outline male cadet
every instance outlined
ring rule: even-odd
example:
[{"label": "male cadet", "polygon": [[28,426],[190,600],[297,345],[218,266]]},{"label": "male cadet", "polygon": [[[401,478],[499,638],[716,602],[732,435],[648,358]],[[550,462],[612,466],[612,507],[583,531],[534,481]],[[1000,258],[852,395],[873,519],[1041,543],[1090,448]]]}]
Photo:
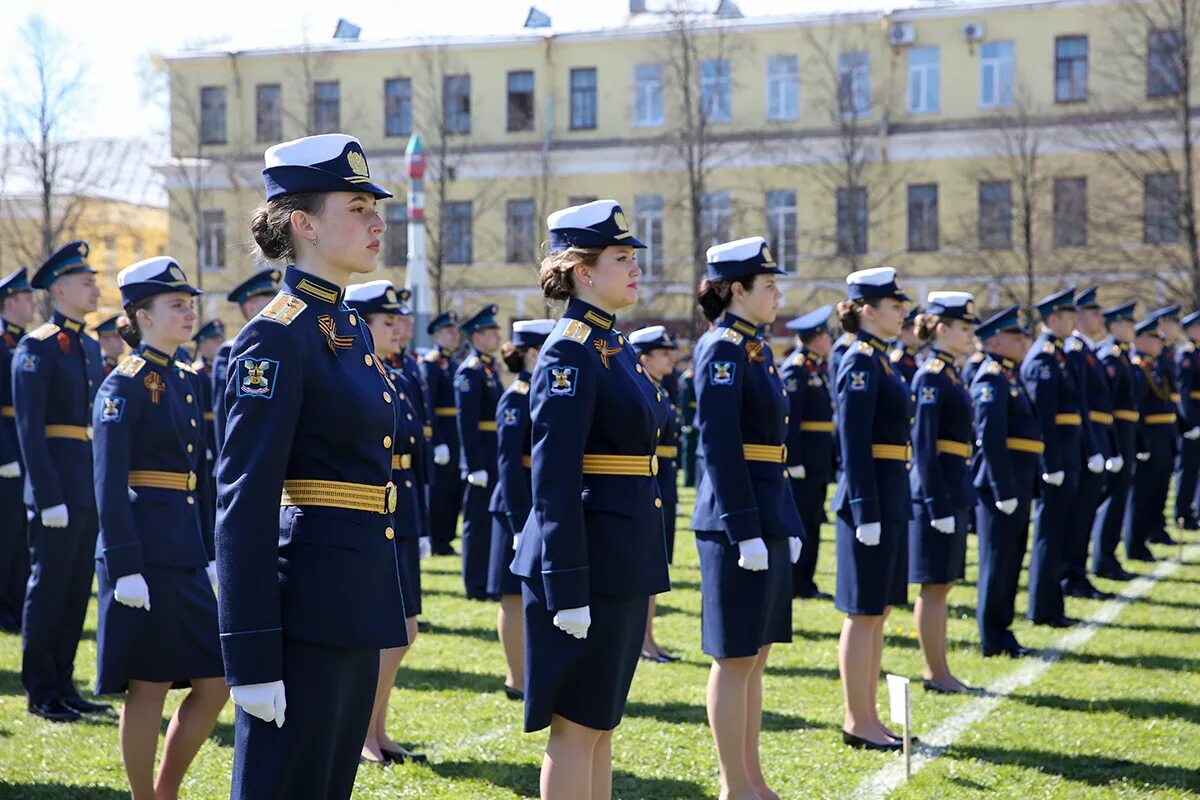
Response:
[{"label": "male cadet", "polygon": [[789,397],[786,443],[787,467],[792,493],[807,535],[806,543],[793,567],[793,596],[805,599],[832,599],[831,595],[818,589],[814,580],[820,542],[820,526],[826,522],[825,507],[828,486],[833,470],[833,445],[834,437],[833,406],[826,360],[833,343],[828,326],[833,307],[826,305],[785,324],[796,335],[796,349],[781,367],[780,374]]},{"label": "male cadet", "polygon": [[1159,329],[1161,318],[1153,315],[1137,325],[1132,364],[1140,417],[1137,429],[1136,458],[1124,539],[1127,558],[1148,562],[1157,560],[1146,544],[1157,528],[1162,528],[1165,497],[1170,481],[1177,416],[1171,397],[1171,386],[1166,364],[1170,357],[1164,357],[1164,342]]},{"label": "male cadet", "polygon": [[[432,422],[429,407],[429,389],[417,360],[409,350],[413,335],[414,323],[411,308],[407,305],[412,296],[410,290],[402,288],[398,290],[393,289],[387,300],[396,302],[400,316],[396,319],[399,330],[399,349],[388,357],[387,364],[404,376],[409,387],[409,401],[420,420],[424,439],[416,448],[418,456],[423,459],[425,467],[417,473],[423,477],[429,475],[434,464],[431,457],[432,439]],[[422,486],[423,500],[428,501],[427,488]]]},{"label": "male cadet", "polygon": [[23,501],[23,471],[17,435],[12,393],[12,357],[25,328],[34,317],[35,307],[26,268],[22,267],[0,281],[0,327],[3,331],[0,349],[0,632],[20,633],[23,601],[29,570],[29,555],[27,537],[27,521]]},{"label": "male cadet", "polygon": [[688,365],[682,372],[679,380],[680,406],[681,417],[680,421],[681,441],[681,463],[683,474],[683,486],[694,487],[696,483],[696,466],[698,442],[698,432],[695,426],[695,417],[697,406],[694,369],[691,364],[692,358],[690,352],[686,357]]},{"label": "male cadet", "polygon": [[106,377],[119,363],[123,357],[126,347],[125,343],[117,331],[117,322],[123,314],[116,314],[108,317],[96,325],[93,329],[103,354],[103,373]]},{"label": "male cadet", "polygon": [[889,359],[893,366],[902,377],[906,385],[910,385],[919,367],[918,356],[922,343],[916,333],[915,328],[915,321],[920,311],[919,306],[913,305],[906,316],[899,336],[889,351]]},{"label": "male cadet", "polygon": [[215,421],[212,373],[215,357],[225,338],[224,324],[218,319],[212,319],[202,324],[193,337],[196,349],[192,367],[200,378],[201,392],[201,407],[206,409],[203,413],[206,429],[206,441],[208,446],[206,460],[211,489],[209,496],[215,508],[216,495],[215,472]]},{"label": "male cadet", "polygon": [[[1163,341],[1162,353],[1156,358],[1161,362],[1159,366],[1167,380],[1170,401],[1175,406],[1176,422],[1172,432],[1171,466],[1169,472],[1173,470],[1176,458],[1181,450],[1181,433],[1191,433],[1189,429],[1181,429],[1177,426],[1182,421],[1178,413],[1178,406],[1181,401],[1178,379],[1177,363],[1174,356],[1175,346],[1185,338],[1179,321],[1180,305],[1171,305],[1152,312],[1145,321],[1155,320],[1159,338]],[[1158,485],[1156,489],[1160,494],[1158,505],[1159,513],[1143,518],[1150,526],[1145,535],[1145,540],[1151,543],[1174,545],[1178,543],[1167,533],[1166,516],[1166,505],[1170,487],[1170,474],[1167,481]],[[1152,498],[1147,498],[1147,502],[1152,502]]]},{"label": "male cadet", "polygon": [[[243,317],[247,322],[258,314],[274,297],[278,292],[282,273],[277,268],[267,268],[255,273],[231,290],[226,297],[227,301],[238,304]],[[212,386],[212,396],[217,402],[223,397],[227,374],[228,362],[233,343],[232,338],[221,345],[214,356],[211,372]],[[220,421],[215,421],[215,432],[219,438],[210,439],[214,452],[218,451],[223,432]]]},{"label": "male cadet", "polygon": [[435,317],[426,327],[436,346],[422,360],[420,367],[428,395],[432,432],[431,442],[434,466],[429,494],[432,553],[438,555],[456,555],[452,545],[461,508],[463,488],[457,457],[460,447],[453,380],[459,364],[453,359],[461,341],[457,312],[448,309]]},{"label": "male cadet", "polygon": [[1028,336],[1020,321],[1018,305],[1003,310],[976,327],[976,333],[987,354],[971,385],[975,420],[976,452],[973,483],[977,490],[976,514],[978,533],[979,566],[977,616],[982,654],[987,657],[1003,654],[1016,658],[1028,654],[1011,632],[1017,588],[1026,547],[1031,504],[1036,488],[1039,457],[1043,450],[1040,427],[1031,400],[1019,378],[1017,369],[1028,348]]},{"label": "male cadet", "polygon": [[970,386],[979,367],[983,363],[986,358],[986,353],[983,348],[982,342],[976,340],[976,352],[967,358],[962,369],[962,378],[965,385]]},{"label": "male cadet", "polygon": [[497,471],[498,450],[496,408],[503,391],[494,356],[500,345],[499,326],[495,319],[498,307],[488,303],[460,325],[471,346],[471,355],[459,366],[454,379],[460,443],[460,470],[466,481],[463,502],[462,548],[462,573],[467,599],[488,600],[487,577],[491,539],[491,515],[488,509]]},{"label": "male cadet", "polygon": [[1071,287],[1045,298],[1036,305],[1042,320],[1042,332],[1021,362],[1021,378],[1034,403],[1044,444],[1041,462],[1041,496],[1034,506],[1034,531],[1029,570],[1029,604],[1027,615],[1034,624],[1066,628],[1075,623],[1065,615],[1063,592],[1060,583],[1068,516],[1076,511],[1074,506],[1083,458],[1082,414],[1086,411],[1081,405],[1077,382],[1063,349],[1064,340],[1074,329],[1076,310],[1074,303],[1075,289]]},{"label": "male cadet", "polygon": [[1136,576],[1124,570],[1114,554],[1122,535],[1136,458],[1136,433],[1140,418],[1133,369],[1129,353],[1135,330],[1134,315],[1136,303],[1131,302],[1102,311],[1109,337],[1100,343],[1097,351],[1105,372],[1113,414],[1116,450],[1112,460],[1121,459],[1121,466],[1110,479],[1102,501],[1097,511],[1092,533],[1092,572],[1106,579],[1126,581]]},{"label": "male cadet", "polygon": [[97,308],[99,293],[86,242],[74,241],[54,253],[41,266],[31,280],[32,288],[48,290],[55,306],[51,320],[22,337],[13,357],[13,394],[19,443],[27,472],[24,499],[31,518],[29,537],[31,576],[27,586],[24,609],[22,681],[27,694],[29,712],[55,722],[74,722],[81,714],[108,710],[110,706],[83,700],[73,682],[73,665],[92,587],[98,520],[92,473],[91,405],[103,377],[102,356],[98,343],[84,332],[83,317]]},{"label": "male cadet", "polygon": [[1084,454],[1087,458],[1086,467],[1079,475],[1079,484],[1074,506],[1067,515],[1060,582],[1065,595],[1094,599],[1107,599],[1110,595],[1097,589],[1087,578],[1087,555],[1095,517],[1111,473],[1119,472],[1125,463],[1117,445],[1112,408],[1105,371],[1095,351],[1105,331],[1103,318],[1097,298],[1098,287],[1093,286],[1079,293],[1075,299],[1077,313],[1075,330],[1065,343],[1066,355],[1074,373],[1081,407],[1088,409],[1082,421]]},{"label": "male cadet", "polygon": [[1193,312],[1179,321],[1185,338],[1175,347],[1175,360],[1179,400],[1176,406],[1182,433],[1176,475],[1176,494],[1174,508],[1174,518],[1180,530],[1200,530],[1200,522],[1197,518],[1197,486],[1200,473],[1200,355],[1196,350],[1196,343],[1200,338],[1200,312]]}]

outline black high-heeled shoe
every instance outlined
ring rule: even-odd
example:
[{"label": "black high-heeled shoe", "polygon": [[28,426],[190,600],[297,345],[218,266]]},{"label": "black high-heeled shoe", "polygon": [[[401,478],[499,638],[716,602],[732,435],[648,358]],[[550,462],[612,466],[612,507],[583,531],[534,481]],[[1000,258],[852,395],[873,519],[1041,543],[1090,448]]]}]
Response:
[{"label": "black high-heeled shoe", "polygon": [[843,730],[842,733],[842,740],[845,745],[858,749],[893,752],[898,751],[903,749],[903,742],[899,740],[892,740],[887,743],[878,743],[855,735]]},{"label": "black high-heeled shoe", "polygon": [[504,692],[507,698],[514,701],[524,701],[524,692],[508,685],[503,685]]},{"label": "black high-heeled shoe", "polygon": [[385,760],[393,763],[402,764],[408,761],[419,764],[427,763],[428,760],[425,754],[413,752],[401,746],[399,750],[391,750],[380,748]]}]

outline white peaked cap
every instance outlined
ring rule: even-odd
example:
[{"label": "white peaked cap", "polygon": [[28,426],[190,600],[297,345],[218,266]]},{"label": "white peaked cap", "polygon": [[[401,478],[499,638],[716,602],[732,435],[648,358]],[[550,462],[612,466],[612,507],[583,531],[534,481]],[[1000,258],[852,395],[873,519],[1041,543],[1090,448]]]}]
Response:
[{"label": "white peaked cap", "polygon": [[629,334],[628,338],[631,343],[636,344],[647,341],[654,341],[664,338],[666,331],[665,326],[660,325],[656,325],[639,329]]},{"label": "white peaked cap", "polygon": [[548,229],[577,228],[587,228],[608,220],[612,215],[613,209],[619,205],[616,200],[608,199],[594,201],[584,204],[570,207],[553,212],[547,218],[547,225]]},{"label": "white peaked cap", "polygon": [[895,281],[896,272],[894,268],[888,267],[875,267],[854,272],[848,275],[846,279],[847,285],[857,284],[861,285],[884,286]]},{"label": "white peaked cap", "polygon": [[513,333],[529,333],[537,335],[549,335],[552,331],[557,322],[552,319],[537,319],[533,320],[527,320],[517,321],[513,323]]},{"label": "white peaked cap", "polygon": [[171,276],[179,281],[184,281],[185,277],[175,258],[164,256],[157,256],[142,260],[121,270],[118,274],[117,279],[118,288],[132,284],[145,282],[157,279],[165,271],[174,266],[179,274]]},{"label": "white peaked cap", "polygon": [[733,261],[744,261],[758,256],[766,242],[762,236],[755,236],[719,244],[709,248],[706,253],[706,259],[708,263],[719,263]]},{"label": "white peaked cap", "polygon": [[927,304],[937,303],[949,307],[961,307],[975,300],[974,295],[966,292],[948,291],[934,291],[927,294]]},{"label": "white peaked cap", "polygon": [[265,167],[292,166],[307,166],[327,162],[341,155],[348,143],[358,144],[361,150],[361,144],[355,137],[338,133],[311,136],[277,144],[270,147],[264,152]]},{"label": "white peaked cap", "polygon": [[390,280],[381,279],[364,283],[348,285],[345,289],[344,299],[349,302],[362,302],[372,300],[382,296],[390,289],[394,291],[395,287]]}]

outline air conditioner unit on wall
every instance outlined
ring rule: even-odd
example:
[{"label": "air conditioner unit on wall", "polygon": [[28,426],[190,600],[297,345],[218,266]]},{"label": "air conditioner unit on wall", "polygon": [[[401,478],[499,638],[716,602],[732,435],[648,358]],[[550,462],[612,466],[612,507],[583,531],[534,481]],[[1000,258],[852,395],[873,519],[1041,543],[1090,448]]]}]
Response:
[{"label": "air conditioner unit on wall", "polygon": [[896,23],[890,26],[888,34],[889,43],[894,46],[909,45],[915,41],[915,26],[910,23]]},{"label": "air conditioner unit on wall", "polygon": [[961,31],[963,40],[967,42],[980,42],[984,37],[984,24],[980,22],[971,22],[962,24]]}]

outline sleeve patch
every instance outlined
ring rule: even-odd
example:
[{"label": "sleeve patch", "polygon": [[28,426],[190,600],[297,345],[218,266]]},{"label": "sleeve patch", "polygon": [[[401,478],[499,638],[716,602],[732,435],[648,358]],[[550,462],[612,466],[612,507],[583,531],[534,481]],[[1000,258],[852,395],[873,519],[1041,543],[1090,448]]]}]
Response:
[{"label": "sleeve patch", "polygon": [[550,367],[547,376],[548,385],[547,390],[549,397],[569,397],[575,395],[577,386],[578,368],[570,366]]},{"label": "sleeve patch", "polygon": [[463,393],[469,393],[471,386],[471,382],[469,376],[465,375],[460,375],[455,379],[454,384],[456,390]]},{"label": "sleeve patch", "polygon": [[993,402],[995,398],[994,393],[994,388],[991,384],[985,383],[979,383],[976,388],[976,401],[982,404]]},{"label": "sleeve patch", "polygon": [[1049,380],[1053,377],[1051,367],[1048,365],[1040,365],[1038,372],[1038,380],[1044,381]]},{"label": "sleeve patch", "polygon": [[938,388],[934,386],[921,386],[918,401],[918,405],[927,405],[936,404],[938,395]]},{"label": "sleeve patch", "polygon": [[514,426],[519,424],[520,416],[520,409],[512,408],[504,410],[503,418],[501,424],[505,426]]},{"label": "sleeve patch", "polygon": [[40,356],[36,354],[26,352],[20,354],[19,369],[24,372],[36,372],[40,364]]},{"label": "sleeve patch", "polygon": [[849,381],[848,390],[855,392],[862,392],[866,391],[869,385],[870,371],[859,371],[855,370],[848,373]]},{"label": "sleeve patch", "polygon": [[786,382],[786,387],[787,391],[793,393],[797,391],[799,385],[797,379],[793,378],[789,378]]},{"label": "sleeve patch", "polygon": [[[736,365],[734,362],[726,361],[715,361],[710,363],[710,383],[717,386],[729,386],[734,384]],[[740,337],[742,335],[732,331]]]},{"label": "sleeve patch", "polygon": [[100,413],[100,419],[102,423],[121,423],[126,402],[125,398],[117,397],[102,397],[103,404]]},{"label": "sleeve patch", "polygon": [[279,372],[280,364],[279,360],[251,357],[239,357],[236,361],[237,366],[236,370],[239,377],[237,391],[237,397],[255,397],[263,399],[272,399],[276,380]]}]

